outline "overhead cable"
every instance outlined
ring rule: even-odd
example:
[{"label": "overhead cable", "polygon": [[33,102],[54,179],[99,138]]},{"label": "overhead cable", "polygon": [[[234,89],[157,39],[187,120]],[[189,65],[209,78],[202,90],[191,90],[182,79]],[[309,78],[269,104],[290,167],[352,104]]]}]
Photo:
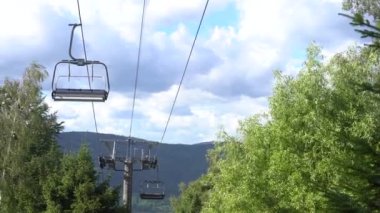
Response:
[{"label": "overhead cable", "polygon": [[144,0],[143,4],[143,8],[141,21],[140,30],[139,43],[137,61],[135,78],[134,91],[132,107],[130,123],[129,136],[129,138],[131,138],[132,132],[133,123],[134,115],[135,104],[137,88],[138,80],[140,65],[141,50],[143,34],[144,21],[146,4],[146,0]]},{"label": "overhead cable", "polygon": [[175,106],[183,81],[187,71],[188,66],[193,50],[199,33],[204,17],[209,1],[210,0],[207,0],[203,11],[201,19],[199,23],[198,27],[189,55],[183,72],[178,88],[172,105],[165,127],[160,143],[162,143],[164,139],[169,123]]},{"label": "overhead cable", "polygon": [[[81,13],[79,0],[77,0],[78,13],[79,15],[80,25],[82,41],[83,49],[84,50],[85,62],[86,62],[87,62],[87,53],[86,48],[84,35],[83,28]],[[94,103],[95,102],[91,101],[92,107],[92,111],[95,127],[96,132],[98,135],[98,129],[96,115]],[[88,64],[86,63],[87,77],[88,75],[88,80],[89,88],[92,89],[91,86],[90,76],[89,71]]]}]

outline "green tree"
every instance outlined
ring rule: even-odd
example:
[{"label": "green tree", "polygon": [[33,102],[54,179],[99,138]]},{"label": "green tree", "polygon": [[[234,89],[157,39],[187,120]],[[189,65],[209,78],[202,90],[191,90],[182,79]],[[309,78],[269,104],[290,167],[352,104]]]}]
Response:
[{"label": "green tree", "polygon": [[378,1],[374,0],[344,0],[343,3],[343,9],[349,11],[354,14],[358,13],[359,14],[372,16],[375,19],[380,19],[380,4]]},{"label": "green tree", "polygon": [[44,200],[42,194],[42,185],[49,173],[57,167],[57,163],[60,155],[55,139],[56,134],[60,131],[62,127],[56,120],[56,115],[48,113],[48,107],[43,101],[41,94],[41,82],[46,78],[47,73],[42,65],[32,64],[26,71],[21,81],[15,81],[5,80],[4,85],[0,87],[0,151],[0,189],[1,197],[0,211],[5,212],[41,212],[45,207]]},{"label": "green tree", "polygon": [[[214,185],[214,178],[218,177],[220,171],[218,167],[218,163],[223,158],[225,147],[225,142],[215,143],[214,149],[209,151],[207,155],[209,165],[207,174],[204,175],[195,181],[192,182],[187,185],[183,183],[180,183],[179,188],[180,192],[180,196],[171,198],[170,203],[172,210],[177,213],[195,213],[200,212],[208,201],[210,192]],[[219,137],[224,139],[229,138],[232,140],[225,132],[222,132]]]},{"label": "green tree", "polygon": [[41,65],[32,64],[26,71],[21,81],[15,81],[5,80],[4,85],[0,86],[0,167],[0,212],[62,212],[66,210],[74,212],[111,212],[116,209],[118,198],[117,189],[111,188],[107,181],[98,183],[96,173],[93,166],[90,153],[87,147],[82,147],[78,154],[69,154],[62,156],[55,138],[63,128],[61,123],[57,123],[55,113],[51,114],[47,105],[43,100],[41,89],[41,84],[48,74]]},{"label": "green tree", "polygon": [[335,99],[339,108],[335,109],[338,116],[335,116],[337,124],[341,127],[339,132],[336,136],[338,141],[343,145],[340,151],[344,154],[336,156],[337,165],[342,165],[343,170],[343,174],[339,179],[339,192],[345,192],[357,205],[362,210],[373,212],[380,212],[380,136],[377,130],[380,128],[379,93],[367,89],[362,85],[368,85],[373,88],[379,82],[380,76],[379,52],[365,48],[361,50],[352,49],[343,54],[338,54],[333,60],[329,67],[334,85],[335,90],[333,96],[338,98]]},{"label": "green tree", "polygon": [[203,176],[197,180],[191,183],[187,186],[183,183],[179,185],[181,196],[177,198],[172,198],[171,203],[172,209],[177,213],[196,213],[200,212],[204,204],[208,199],[207,194],[208,196],[208,191],[212,188],[211,181],[209,181],[209,176]]},{"label": "green tree", "polygon": [[[364,38],[368,37],[373,39],[373,44],[370,44],[370,46],[380,49],[380,5],[379,1],[373,0],[343,0],[343,9],[347,11],[351,12],[352,15],[340,14],[352,20],[351,25],[352,25],[358,28],[354,30],[358,32],[362,35],[363,39]],[[372,17],[372,21],[367,19],[364,17]]]},{"label": "green tree", "polygon": [[[304,66],[297,77],[286,76],[277,71],[274,93],[270,100],[270,111],[268,115],[256,115],[241,122],[238,137],[222,136],[222,142],[210,154],[213,159],[211,167],[213,174],[209,171],[206,175],[213,178],[208,179],[212,187],[204,192],[199,187],[202,180],[193,185],[191,184],[184,190],[174,206],[186,206],[190,209],[201,206],[201,212],[380,212],[380,135],[377,131],[380,127],[380,94],[366,89],[362,85],[371,85],[377,82],[380,77],[379,53],[368,48],[353,48],[335,56],[325,64],[318,48],[313,44],[308,50],[308,56]],[[186,194],[195,195],[207,194],[206,199],[201,202],[188,202]]]},{"label": "green tree", "polygon": [[74,154],[65,154],[61,161],[61,167],[59,171],[49,176],[48,180],[44,186],[44,195],[47,201],[47,212],[64,212],[66,211],[82,213],[87,212],[115,212],[118,205],[118,190],[110,187],[107,181],[98,184],[97,179],[96,172],[91,158],[91,154],[87,145],[82,145],[78,153]]}]

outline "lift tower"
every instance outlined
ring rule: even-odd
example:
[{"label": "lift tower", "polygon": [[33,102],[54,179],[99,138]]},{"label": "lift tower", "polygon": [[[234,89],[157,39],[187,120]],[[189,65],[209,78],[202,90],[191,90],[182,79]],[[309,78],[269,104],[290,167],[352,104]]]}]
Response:
[{"label": "lift tower", "polygon": [[[123,172],[123,203],[128,213],[132,213],[132,194],[133,172],[136,171],[140,171],[152,169],[156,169],[157,165],[157,158],[150,155],[150,149],[148,155],[144,155],[143,149],[141,153],[141,157],[135,157],[134,154],[132,156],[132,150],[134,142],[130,137],[128,140],[102,140],[100,141],[105,142],[109,149],[112,149],[112,155],[103,155],[99,156],[99,165],[101,169],[105,168],[110,169],[117,171]],[[123,143],[127,145],[126,156],[122,157],[116,156],[116,143]],[[148,195],[147,198],[141,198],[144,199],[164,199],[164,191],[158,193],[161,195],[158,197],[156,192],[152,193],[143,191]],[[137,162],[141,164],[141,168],[134,168],[133,164]],[[123,165],[122,169],[117,169],[117,163],[122,163]],[[164,190],[163,185],[155,184],[161,188],[155,187],[160,190]],[[112,148],[108,146],[110,142],[113,143]]]}]

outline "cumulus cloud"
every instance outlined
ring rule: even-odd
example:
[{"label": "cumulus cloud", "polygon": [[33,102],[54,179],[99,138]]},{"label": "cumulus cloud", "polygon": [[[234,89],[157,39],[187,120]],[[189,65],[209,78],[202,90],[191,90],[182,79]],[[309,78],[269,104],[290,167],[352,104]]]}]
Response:
[{"label": "cumulus cloud", "polygon": [[[242,96],[231,99],[219,97],[211,93],[196,89],[182,88],[181,95],[178,101],[170,122],[164,142],[175,143],[190,143],[214,140],[219,130],[223,130],[233,133],[238,126],[239,120],[242,120],[248,115],[267,112],[267,98],[253,98],[246,96]],[[167,121],[177,86],[173,86],[169,90],[158,93],[152,93],[144,97],[138,98],[136,102],[132,133],[134,136],[156,141],[160,141]],[[130,119],[130,108],[133,100],[120,93],[115,93],[106,103],[95,103],[96,115],[98,124],[99,132],[108,133],[113,133],[123,135],[129,135]],[[48,104],[52,106],[51,112],[58,111],[60,121],[65,121],[65,131],[96,131],[93,122],[91,103],[77,103],[53,102],[50,98],[46,98]]]},{"label": "cumulus cloud", "polygon": [[[360,42],[359,37],[344,18],[337,16],[342,2],[335,0],[273,0],[261,1],[239,0],[219,0],[210,2],[199,37],[194,50],[180,95],[164,141],[172,143],[180,142],[185,143],[213,140],[221,128],[233,134],[238,126],[238,121],[252,114],[268,111],[267,97],[271,95],[273,83],[273,71],[279,69],[288,74],[296,75],[305,57],[305,49],[313,40],[320,44],[328,57],[342,50],[355,41]],[[141,53],[141,60],[133,130],[133,136],[159,141],[161,138],[182,72],[186,62],[205,1],[201,0],[186,0],[180,1],[156,0],[148,2]],[[134,85],[142,8],[143,1],[129,0],[102,1],[98,0],[80,0],[88,59],[99,60],[107,64],[110,76],[111,92],[106,103],[95,103],[99,132],[128,135]],[[51,1],[46,0],[26,1],[3,1],[0,10],[0,23],[6,29],[0,36],[0,79],[7,77],[18,79],[27,65],[33,61],[44,64],[51,75],[56,62],[68,58],[68,49],[70,29],[66,24],[79,22],[76,1],[59,0]],[[43,84],[51,111],[58,111],[59,119],[65,122],[66,130],[94,131],[91,103],[75,103],[53,102],[50,97],[50,79]],[[74,40],[74,54],[83,58],[80,33],[76,33]]]},{"label": "cumulus cloud", "polygon": [[206,89],[220,95],[227,95],[231,96],[243,94],[255,97],[268,96],[271,92],[273,70],[281,69],[287,72],[290,64],[305,58],[305,50],[312,41],[316,42],[329,52],[335,52],[358,38],[346,21],[337,15],[340,10],[340,4],[335,1],[308,1],[298,0],[294,1],[282,0],[270,0],[261,2],[249,1],[237,1],[236,6],[240,14],[239,24],[237,26],[215,27],[210,38],[202,43],[201,46],[206,46],[214,52],[221,62],[204,73],[195,75],[190,81],[191,85]]}]

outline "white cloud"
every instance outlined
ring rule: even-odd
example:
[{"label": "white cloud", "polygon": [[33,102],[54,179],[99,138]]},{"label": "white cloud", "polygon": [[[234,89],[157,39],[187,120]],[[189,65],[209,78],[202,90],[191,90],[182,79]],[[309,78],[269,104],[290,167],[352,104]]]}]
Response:
[{"label": "white cloud", "polygon": [[[318,43],[331,53],[345,49],[352,41],[359,38],[353,32],[352,27],[337,15],[340,10],[340,4],[335,1],[275,0],[259,1],[240,0],[235,2],[240,15],[239,23],[235,26],[221,27],[216,26],[213,30],[211,36],[207,41],[200,42],[196,45],[210,49],[222,60],[217,65],[208,70],[198,74],[191,78],[189,85],[206,89],[220,95],[227,95],[229,91],[233,91],[229,94],[244,94],[252,96],[268,96],[271,92],[271,85],[273,80],[272,71],[279,69],[287,72],[292,69],[291,73],[296,75],[298,66],[293,66],[305,59],[305,54],[301,54],[313,40]],[[225,90],[220,90],[221,86]]]},{"label": "white cloud", "polygon": [[[279,68],[288,74],[296,75],[305,56],[305,49],[312,40],[322,45],[325,55],[329,57],[337,51],[343,50],[350,44],[358,39],[348,22],[337,15],[340,10],[340,1],[334,0],[271,0],[263,1],[241,0],[219,0],[211,1],[189,65],[187,74],[164,142],[175,143],[179,142],[186,143],[213,140],[221,128],[234,135],[239,121],[253,114],[267,111],[268,104],[266,98],[270,95],[273,82],[272,71]],[[156,0],[148,2],[142,47],[141,64],[133,132],[133,136],[154,140],[160,140],[193,39],[194,33],[206,0],[182,0],[178,1]],[[109,67],[111,79],[111,92],[107,103],[95,103],[99,132],[129,135],[129,130],[133,85],[143,1],[131,0],[104,1],[100,0],[81,0],[81,9],[89,57],[106,62]],[[76,1],[59,0],[13,1],[0,0],[0,24],[6,29],[0,36],[0,68],[11,68],[5,73],[14,79],[23,71],[13,72],[14,69],[35,59],[47,66],[51,73],[53,63],[66,58],[70,28],[65,24],[78,22]],[[75,103],[53,102],[48,96],[47,100],[53,111],[58,110],[59,119],[65,121],[66,130],[95,131],[91,103]],[[231,14],[235,14],[236,23],[230,22]],[[232,11],[230,14],[216,14],[221,11]],[[215,24],[215,17],[222,20]],[[81,41],[76,37],[76,45]]]},{"label": "white cloud", "polygon": [[[234,134],[239,121],[250,115],[267,111],[267,102],[265,98],[251,98],[247,96],[243,96],[230,100],[218,97],[210,93],[197,89],[192,89],[182,88],[179,99],[171,119],[164,142],[174,143],[179,142],[186,143],[190,143],[215,140],[217,133],[221,128],[230,133]],[[133,136],[159,141],[162,135],[176,90],[175,85],[167,91],[150,94],[149,96],[142,98],[136,100]],[[99,132],[125,135],[129,135],[130,113],[125,110],[130,109],[132,104],[131,99],[121,94],[116,93],[112,95],[106,103],[95,103],[95,107]],[[91,103],[57,102],[53,102],[49,96],[46,100],[51,107],[51,112],[58,111],[59,121],[65,121],[65,131],[95,131],[92,113]],[[188,112],[183,114],[180,112],[183,108],[188,109]]]},{"label": "white cloud", "polygon": [[43,37],[41,37],[40,33],[42,29],[42,24],[40,18],[40,9],[41,1],[31,2],[33,1],[27,1],[17,0],[11,1],[1,0],[0,3],[0,25],[2,28],[0,35],[0,48],[14,48],[12,41],[22,42],[23,44],[32,45],[37,44],[43,40]]}]

